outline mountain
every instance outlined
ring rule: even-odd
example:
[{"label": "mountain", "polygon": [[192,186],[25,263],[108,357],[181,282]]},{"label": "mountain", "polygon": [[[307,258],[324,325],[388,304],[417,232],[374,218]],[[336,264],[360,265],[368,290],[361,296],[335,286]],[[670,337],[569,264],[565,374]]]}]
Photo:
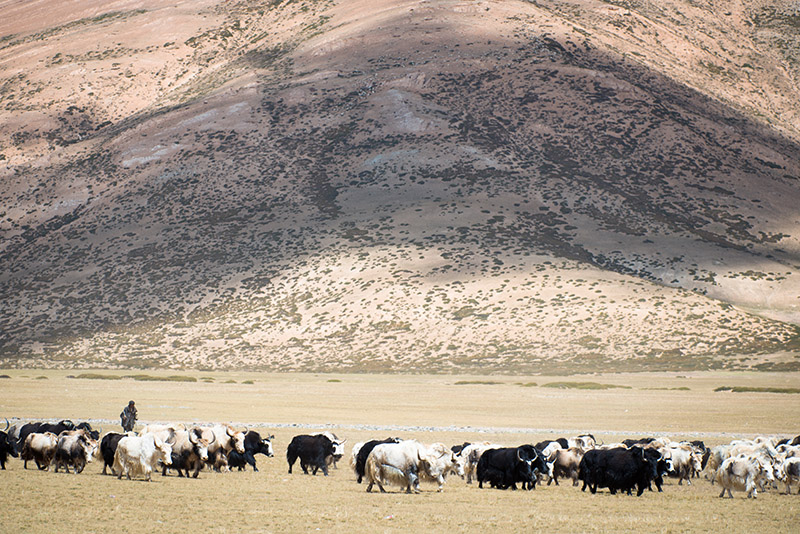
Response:
[{"label": "mountain", "polygon": [[67,3],[4,0],[0,10],[0,366],[18,366],[514,373],[724,369],[800,369],[800,31],[800,8],[796,2],[672,0],[651,1],[365,1],[79,0]]}]

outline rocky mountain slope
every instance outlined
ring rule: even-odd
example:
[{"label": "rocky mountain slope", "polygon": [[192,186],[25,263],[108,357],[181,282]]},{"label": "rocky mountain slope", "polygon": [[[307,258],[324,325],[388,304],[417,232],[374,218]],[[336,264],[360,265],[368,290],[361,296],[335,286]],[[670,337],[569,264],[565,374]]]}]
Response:
[{"label": "rocky mountain slope", "polygon": [[430,372],[556,372],[724,368],[797,369],[800,365],[800,91],[800,3],[758,1],[497,1],[305,0],[239,1],[83,0],[67,3],[0,0],[0,364],[7,366],[177,367]]}]

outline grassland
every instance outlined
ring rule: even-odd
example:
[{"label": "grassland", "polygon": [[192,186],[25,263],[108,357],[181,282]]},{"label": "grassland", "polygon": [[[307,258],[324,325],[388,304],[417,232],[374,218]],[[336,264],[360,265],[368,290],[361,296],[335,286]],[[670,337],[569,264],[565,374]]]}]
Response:
[{"label": "grassland", "polygon": [[534,492],[480,490],[452,477],[439,495],[433,485],[424,485],[422,495],[368,494],[356,483],[345,459],[328,478],[286,474],[285,447],[293,435],[327,427],[348,440],[347,448],[358,441],[391,435],[450,444],[487,439],[509,445],[589,431],[607,442],[629,436],[667,434],[676,438],[699,437],[711,445],[754,434],[797,434],[800,405],[792,394],[714,392],[720,386],[782,388],[799,381],[797,373],[606,374],[580,378],[625,387],[601,390],[519,387],[536,377],[494,376],[491,382],[472,376],[283,374],[183,372],[198,382],[75,379],[60,370],[4,370],[0,417],[96,419],[105,431],[119,430],[117,415],[129,399],[135,399],[143,421],[229,421],[274,434],[276,458],[257,457],[260,472],[202,473],[197,481],[157,476],[152,483],[121,481],[101,474],[97,462],[77,477],[23,469],[20,461],[11,459],[0,493],[5,525],[14,524],[20,532],[49,532],[56,523],[63,531],[110,532],[175,531],[198,524],[209,532],[294,532],[320,529],[328,532],[459,531],[502,531],[597,532],[643,530],[650,532],[792,532],[800,517],[800,498],[769,491],[752,501],[737,493],[732,501],[717,499],[717,489],[702,479],[687,487],[668,481],[663,494],[647,493],[640,498],[585,493],[568,485],[541,487]]},{"label": "grassland", "polygon": [[17,368],[232,369],[273,371],[566,374],[596,372],[726,370],[800,371],[800,229],[798,225],[798,35],[793,11],[670,0],[655,3],[564,0],[557,2],[427,2],[422,10],[412,1],[254,3],[205,0],[189,9],[143,0],[133,9],[54,6],[7,11],[0,30],[0,366]]}]

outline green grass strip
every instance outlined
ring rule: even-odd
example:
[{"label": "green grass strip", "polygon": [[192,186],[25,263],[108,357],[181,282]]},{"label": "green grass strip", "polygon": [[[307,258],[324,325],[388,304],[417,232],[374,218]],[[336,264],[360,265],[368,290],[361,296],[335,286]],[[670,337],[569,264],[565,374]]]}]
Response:
[{"label": "green grass strip", "polygon": [[800,394],[800,388],[789,388],[767,387],[730,386],[722,386],[715,389],[714,392],[729,391],[736,393],[746,393],[750,392],[767,393],[798,394]]},{"label": "green grass strip", "polygon": [[80,379],[105,380],[120,380],[122,377],[118,375],[109,375],[93,373],[81,373],[73,378]]},{"label": "green grass strip", "polygon": [[136,375],[126,375],[122,378],[130,378],[137,381],[157,381],[180,382],[197,382],[196,377],[173,375],[164,377],[141,374]]}]

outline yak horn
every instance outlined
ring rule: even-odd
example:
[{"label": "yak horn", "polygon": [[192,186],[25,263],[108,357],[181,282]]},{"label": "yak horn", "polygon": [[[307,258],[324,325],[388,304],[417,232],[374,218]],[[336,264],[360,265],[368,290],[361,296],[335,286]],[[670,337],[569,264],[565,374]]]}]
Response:
[{"label": "yak horn", "polygon": [[10,423],[8,419],[6,418],[5,418],[7,425],[5,430],[4,428],[4,432],[6,432],[10,427]]}]

